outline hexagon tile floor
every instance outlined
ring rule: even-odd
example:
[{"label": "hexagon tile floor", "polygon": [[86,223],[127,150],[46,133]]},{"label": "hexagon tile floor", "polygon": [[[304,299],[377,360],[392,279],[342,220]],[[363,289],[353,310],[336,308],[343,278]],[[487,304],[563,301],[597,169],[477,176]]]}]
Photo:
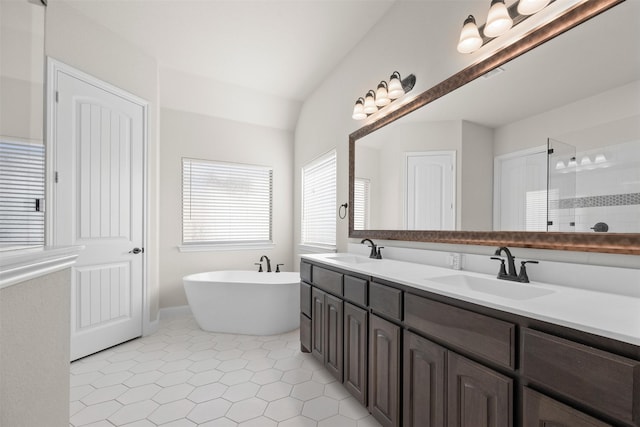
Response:
[{"label": "hexagon tile floor", "polygon": [[219,427],[380,427],[368,413],[311,355],[299,352],[299,331],[275,336],[251,336],[211,333],[200,330],[191,316],[182,316],[162,321],[156,333],[92,355],[71,364],[71,411],[70,426],[110,427],[115,426],[142,427],[164,426],[179,427],[196,426]]}]

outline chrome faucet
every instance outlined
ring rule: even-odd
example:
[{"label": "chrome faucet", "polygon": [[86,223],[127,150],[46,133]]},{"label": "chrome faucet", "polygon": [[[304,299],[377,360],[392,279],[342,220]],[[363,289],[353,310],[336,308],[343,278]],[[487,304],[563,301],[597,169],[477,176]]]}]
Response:
[{"label": "chrome faucet", "polygon": [[261,262],[266,260],[267,266],[267,272],[272,272],[270,261],[270,260],[266,255],[262,255],[264,256],[261,256],[260,261]]},{"label": "chrome faucet", "polygon": [[360,244],[365,244],[363,243],[368,242],[370,243],[369,247],[371,248],[371,252],[370,253],[369,258],[376,259],[382,259],[382,254],[380,250],[384,247],[379,247],[370,239],[363,239]]},{"label": "chrome faucet", "polygon": [[[523,283],[529,283],[529,279],[527,273],[525,265],[528,263],[534,264],[538,264],[538,261],[521,261],[520,274],[516,274],[515,259],[507,247],[500,247],[494,253],[495,257],[491,257],[492,260],[497,260],[501,261],[500,270],[496,278],[506,280],[515,281]],[[508,267],[508,273],[505,268],[505,259],[500,257],[503,251],[507,259]]]}]

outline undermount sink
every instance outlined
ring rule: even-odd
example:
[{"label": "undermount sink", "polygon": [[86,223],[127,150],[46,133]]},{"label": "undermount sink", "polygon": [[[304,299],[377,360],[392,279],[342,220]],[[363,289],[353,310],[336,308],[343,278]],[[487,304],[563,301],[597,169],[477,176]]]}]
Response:
[{"label": "undermount sink", "polygon": [[459,288],[492,295],[513,300],[525,300],[552,294],[553,290],[538,287],[528,284],[496,279],[478,277],[467,275],[451,275],[427,279],[430,281]]},{"label": "undermount sink", "polygon": [[358,256],[346,255],[338,255],[334,256],[328,257],[326,259],[338,262],[340,262],[348,264],[357,264],[370,263],[372,260],[368,258]]}]

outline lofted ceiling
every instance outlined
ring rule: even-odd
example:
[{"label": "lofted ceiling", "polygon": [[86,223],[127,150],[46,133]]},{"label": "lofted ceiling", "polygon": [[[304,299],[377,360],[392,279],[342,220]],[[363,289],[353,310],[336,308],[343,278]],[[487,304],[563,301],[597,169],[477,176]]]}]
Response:
[{"label": "lofted ceiling", "polygon": [[55,0],[68,5],[142,49],[158,61],[159,67],[172,69],[295,101],[303,101],[386,13],[396,0],[130,0]]}]

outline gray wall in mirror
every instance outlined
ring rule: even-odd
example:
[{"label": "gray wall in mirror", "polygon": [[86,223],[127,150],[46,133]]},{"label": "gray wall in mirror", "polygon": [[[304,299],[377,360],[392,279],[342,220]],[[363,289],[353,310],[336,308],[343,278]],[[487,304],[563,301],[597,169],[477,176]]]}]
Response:
[{"label": "gray wall in mirror", "polygon": [[[482,77],[355,141],[354,178],[369,180],[368,230],[557,231],[594,232],[590,229],[598,222],[608,223],[609,233],[640,233],[640,46],[640,2],[626,1],[536,48],[500,66],[500,72]],[[425,153],[455,151],[454,184],[441,191],[426,189],[418,193],[436,195],[426,206],[443,205],[442,194],[450,191],[453,225],[418,229],[411,225],[410,212],[418,203],[412,203],[409,189],[416,178],[407,162],[407,153]],[[439,168],[428,168],[423,180],[440,183]],[[547,147],[550,140],[555,154],[547,162]]]}]

